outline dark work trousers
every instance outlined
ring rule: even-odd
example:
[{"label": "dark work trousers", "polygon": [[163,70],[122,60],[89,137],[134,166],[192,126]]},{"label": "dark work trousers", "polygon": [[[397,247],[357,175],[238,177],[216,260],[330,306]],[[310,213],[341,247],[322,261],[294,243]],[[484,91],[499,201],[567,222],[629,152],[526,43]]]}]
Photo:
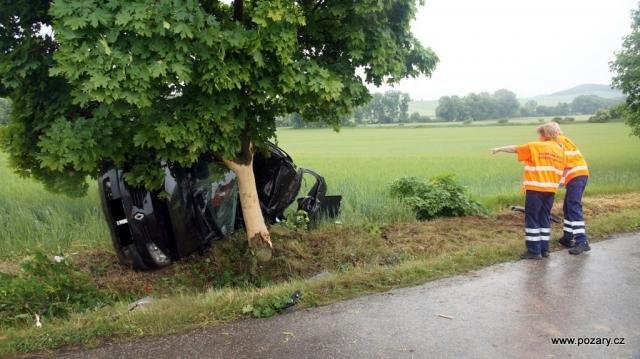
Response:
[{"label": "dark work trousers", "polygon": [[545,251],[549,251],[549,242],[551,230],[551,223],[550,216],[555,194],[553,193],[527,190],[525,202],[525,242],[527,250],[534,254],[540,254]]},{"label": "dark work trousers", "polygon": [[582,204],[582,198],[588,180],[588,176],[580,176],[572,179],[566,186],[566,191],[563,206],[564,221],[563,232],[563,236],[565,240],[570,240],[574,239],[576,243],[586,243],[588,240],[586,235]]}]

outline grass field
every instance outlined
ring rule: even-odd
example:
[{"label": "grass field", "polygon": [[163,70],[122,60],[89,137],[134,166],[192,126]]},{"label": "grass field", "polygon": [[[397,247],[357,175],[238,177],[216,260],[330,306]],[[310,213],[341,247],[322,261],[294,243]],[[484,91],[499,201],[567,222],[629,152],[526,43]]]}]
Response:
[{"label": "grass field", "polygon": [[[534,138],[535,130],[533,126],[487,126],[451,128],[370,128],[344,129],[338,133],[326,129],[310,130],[279,130],[279,144],[291,154],[298,165],[316,170],[326,178],[331,193],[344,195],[342,222],[347,223],[388,223],[413,220],[413,216],[407,208],[388,196],[388,184],[401,176],[415,176],[428,177],[445,173],[454,173],[476,198],[491,207],[519,200],[521,166],[511,154],[489,155],[488,148],[498,145],[523,143]],[[35,182],[17,177],[6,166],[6,156],[0,154],[0,259],[17,256],[29,249],[61,250],[91,248],[110,248],[109,237],[101,215],[96,189],[92,186],[87,197],[75,199],[49,193]],[[640,190],[640,139],[628,135],[629,129],[621,123],[602,124],[576,124],[564,126],[565,131],[577,143],[588,160],[592,174],[586,193],[616,193]]]},{"label": "grass field", "polygon": [[[327,130],[281,130],[278,135],[281,146],[287,150],[298,164],[316,170],[326,177],[330,193],[342,193],[346,198],[345,216],[357,217],[361,216],[382,221],[391,221],[406,214],[395,207],[385,196],[388,184],[400,176],[414,176],[429,177],[444,173],[454,173],[473,195],[486,204],[490,206],[518,197],[522,167],[512,155],[502,154],[491,156],[487,149],[498,145],[517,144],[533,140],[535,133],[535,125],[506,127],[488,126],[449,128],[385,128],[345,129],[337,133]],[[564,126],[565,131],[578,145],[587,159],[592,173],[587,191],[591,193],[613,193],[640,190],[640,158],[635,154],[640,153],[640,139],[628,135],[629,129],[621,123],[603,124],[574,124]]]},{"label": "grass field", "polygon": [[[48,193],[39,184],[14,176],[6,166],[6,156],[0,155],[0,272],[17,273],[19,261],[34,248],[44,249],[47,254],[62,253],[79,271],[88,275],[97,287],[116,298],[111,304],[86,312],[74,312],[68,317],[46,318],[43,328],[35,328],[29,319],[12,326],[0,327],[0,356],[83,343],[96,344],[108,337],[133,338],[146,335],[162,335],[242,318],[287,299],[295,289],[305,293],[297,307],[309,307],[449,276],[503,261],[515,260],[522,249],[522,214],[510,211],[497,211],[491,216],[447,218],[418,223],[407,208],[388,196],[388,184],[398,177],[410,175],[427,177],[443,173],[455,173],[474,195],[493,208],[522,200],[519,192],[521,167],[511,155],[490,156],[487,149],[496,145],[525,142],[533,137],[535,126],[482,126],[431,128],[372,128],[346,129],[339,133],[326,130],[280,130],[279,141],[299,165],[317,170],[327,178],[330,193],[340,193],[345,197],[341,224],[327,225],[314,231],[298,231],[277,224],[271,228],[275,256],[270,262],[258,264],[246,245],[242,233],[215,244],[207,255],[196,255],[156,272],[136,272],[120,265],[110,250],[109,238],[101,215],[95,185],[86,198],[73,199]],[[597,241],[612,233],[640,230],[640,139],[628,136],[629,129],[620,123],[596,124],[565,125],[565,131],[579,144],[589,161],[592,175],[584,210],[589,221],[590,240]],[[157,300],[149,310],[129,312],[130,301],[149,294]],[[553,238],[559,236],[562,226],[554,226]]]}]

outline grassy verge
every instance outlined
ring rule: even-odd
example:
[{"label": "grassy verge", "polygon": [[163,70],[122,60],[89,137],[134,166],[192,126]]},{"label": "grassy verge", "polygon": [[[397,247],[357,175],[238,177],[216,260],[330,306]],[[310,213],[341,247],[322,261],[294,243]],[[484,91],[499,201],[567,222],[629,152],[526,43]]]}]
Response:
[{"label": "grassy verge", "polygon": [[[86,313],[74,313],[67,317],[45,321],[43,328],[35,328],[33,324],[4,328],[0,335],[0,356],[79,344],[97,345],[106,337],[129,339],[149,335],[162,335],[221,323],[261,313],[300,289],[303,295],[298,307],[312,307],[362,295],[415,284],[464,272],[500,262],[515,260],[522,249],[522,215],[514,212],[501,212],[491,217],[473,217],[442,219],[432,221],[346,227],[331,224],[310,233],[273,227],[273,235],[276,251],[273,262],[257,264],[235,239],[219,243],[208,256],[179,263],[157,273],[135,273],[114,264],[112,254],[104,251],[84,252],[71,257],[75,265],[91,274],[100,289],[134,295],[153,295],[157,301],[146,310],[129,312],[127,301]],[[585,203],[592,242],[603,238],[610,234],[640,229],[640,192],[617,196],[600,196],[587,199]],[[559,235],[560,228],[556,227],[553,234]]]}]

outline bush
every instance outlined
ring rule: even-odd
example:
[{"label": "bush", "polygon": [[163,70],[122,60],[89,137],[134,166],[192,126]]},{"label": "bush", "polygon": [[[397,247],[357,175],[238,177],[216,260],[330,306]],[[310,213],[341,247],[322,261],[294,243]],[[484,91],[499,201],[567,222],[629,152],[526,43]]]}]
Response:
[{"label": "bush", "polygon": [[503,119],[499,119],[498,122],[500,124],[506,124],[510,121],[508,119],[504,118]]},{"label": "bush", "polygon": [[439,217],[449,217],[481,214],[487,211],[476,201],[470,198],[467,193],[466,188],[459,184],[454,175],[442,175],[426,180],[415,177],[405,177],[395,180],[391,185],[390,191],[392,195],[401,199],[412,207],[418,220],[427,220]]},{"label": "bush", "polygon": [[610,112],[605,109],[601,109],[596,112],[596,114],[590,117],[589,116],[588,122],[593,123],[603,123],[610,122],[612,119],[610,113]]},{"label": "bush", "polygon": [[594,116],[591,116],[588,120],[588,122],[595,123],[604,123],[623,118],[625,113],[626,108],[624,104],[613,106],[601,109],[596,112]]},{"label": "bush", "polygon": [[473,123],[473,120],[471,119],[467,119],[463,121],[464,126],[465,125],[469,125]]},{"label": "bush", "polygon": [[424,123],[431,122],[431,118],[429,116],[423,115],[417,112],[413,112],[409,117],[409,122],[416,123]]},{"label": "bush", "polygon": [[111,301],[108,296],[97,289],[89,277],[81,273],[65,260],[57,263],[48,259],[44,253],[37,253],[32,257],[22,263],[22,272],[18,275],[0,273],[0,326],[15,324],[28,321],[34,321],[34,315],[38,314],[45,318],[62,317],[71,312],[79,312],[100,307]]}]

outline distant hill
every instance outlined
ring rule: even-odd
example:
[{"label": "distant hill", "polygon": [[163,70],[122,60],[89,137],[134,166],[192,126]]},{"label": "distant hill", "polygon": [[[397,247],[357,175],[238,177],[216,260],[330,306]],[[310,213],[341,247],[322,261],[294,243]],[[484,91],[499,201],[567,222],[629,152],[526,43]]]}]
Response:
[{"label": "distant hill", "polygon": [[611,89],[609,85],[597,84],[582,84],[574,87],[549,94],[536,96],[528,98],[520,99],[521,103],[531,100],[536,101],[539,105],[554,106],[561,102],[569,103],[572,102],[575,97],[583,95],[594,95],[609,99],[620,99],[624,97],[623,93],[616,89]]},{"label": "distant hill", "polygon": [[616,98],[624,96],[623,93],[616,89],[612,89],[609,85],[595,84],[583,84],[564,90],[556,92],[545,96],[564,96],[568,95],[572,96],[587,95],[597,95],[601,97],[608,98]]}]

